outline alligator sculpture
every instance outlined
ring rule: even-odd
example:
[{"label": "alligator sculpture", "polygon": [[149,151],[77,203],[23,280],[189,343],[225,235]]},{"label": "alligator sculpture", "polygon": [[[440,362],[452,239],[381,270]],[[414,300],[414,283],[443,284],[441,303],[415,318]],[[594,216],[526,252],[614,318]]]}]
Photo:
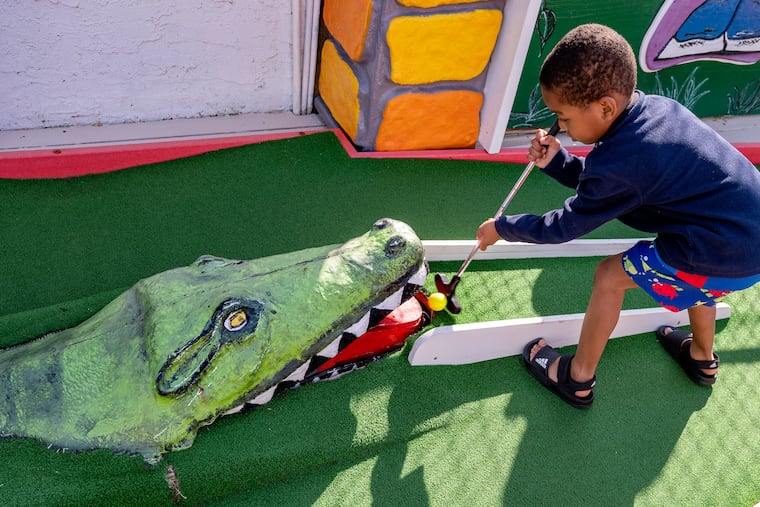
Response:
[{"label": "alligator sculpture", "polygon": [[48,334],[29,342],[0,350],[0,435],[38,439],[52,446],[74,450],[106,448],[118,452],[142,455],[147,461],[158,460],[165,453],[191,446],[199,428],[250,401],[268,399],[280,382],[305,376],[305,365],[317,354],[329,352],[344,331],[363,319],[369,310],[401,291],[414,277],[420,286],[425,276],[422,244],[409,225],[389,219],[377,221],[369,232],[344,244],[321,247],[247,261],[203,256],[191,265],[167,271],[140,281],[89,319],[74,327]]}]

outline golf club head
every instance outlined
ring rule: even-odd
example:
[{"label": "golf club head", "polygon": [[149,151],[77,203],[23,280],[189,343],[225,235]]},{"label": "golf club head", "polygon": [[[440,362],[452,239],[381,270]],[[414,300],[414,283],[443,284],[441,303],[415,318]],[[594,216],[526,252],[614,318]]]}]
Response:
[{"label": "golf club head", "polygon": [[450,282],[446,276],[441,274],[436,274],[434,278],[436,287],[438,291],[447,297],[447,304],[446,308],[449,313],[458,314],[461,312],[461,307],[454,293],[455,290],[460,280],[459,276],[455,276]]},{"label": "golf club head", "polygon": [[446,276],[441,274],[436,274],[434,278],[435,283],[437,291],[443,294],[448,297],[451,292],[450,284]]},{"label": "golf club head", "polygon": [[461,306],[458,301],[457,297],[452,294],[448,296],[447,308],[446,308],[449,313],[454,314],[459,314],[461,311]]}]

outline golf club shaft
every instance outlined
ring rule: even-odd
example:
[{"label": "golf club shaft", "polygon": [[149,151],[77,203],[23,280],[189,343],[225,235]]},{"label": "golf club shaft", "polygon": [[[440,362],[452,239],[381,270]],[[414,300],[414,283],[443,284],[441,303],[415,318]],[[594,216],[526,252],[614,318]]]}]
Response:
[{"label": "golf club shaft", "polygon": [[[529,176],[535,165],[535,161],[530,161],[527,165],[511,190],[494,216],[494,219],[498,219],[503,213],[507,207]],[[457,272],[454,278],[460,278],[473,259],[480,247],[480,242],[478,241],[469,254]],[[555,136],[559,130],[558,120],[554,122],[547,135]]]},{"label": "golf club shaft", "polygon": [[[535,165],[535,161],[531,161],[526,167],[520,177],[515,184],[512,189],[503,202],[501,206],[495,214],[494,219],[498,219],[503,213],[518,191],[524,183],[531,172]],[[455,277],[461,277],[461,276],[467,268],[473,259],[480,247],[480,242],[477,242],[457,272]]]}]

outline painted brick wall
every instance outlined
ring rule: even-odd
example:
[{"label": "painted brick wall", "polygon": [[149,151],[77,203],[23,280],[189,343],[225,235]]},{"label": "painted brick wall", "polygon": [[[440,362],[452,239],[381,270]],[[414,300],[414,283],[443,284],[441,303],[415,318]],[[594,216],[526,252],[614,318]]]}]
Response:
[{"label": "painted brick wall", "polygon": [[292,107],[291,1],[276,0],[0,0],[0,130],[52,126],[87,125],[287,110]]},{"label": "painted brick wall", "polygon": [[334,119],[361,150],[379,151],[458,148],[473,147],[478,139],[483,92],[488,64],[502,24],[504,0],[325,0],[323,12],[325,26],[329,36],[322,49],[318,89],[320,97]]}]

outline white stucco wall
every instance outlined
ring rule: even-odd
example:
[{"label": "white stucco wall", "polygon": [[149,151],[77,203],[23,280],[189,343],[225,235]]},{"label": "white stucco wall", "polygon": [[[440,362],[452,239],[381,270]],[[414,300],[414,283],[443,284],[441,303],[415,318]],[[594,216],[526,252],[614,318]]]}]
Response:
[{"label": "white stucco wall", "polygon": [[59,126],[104,124],[244,113],[290,110],[292,102],[291,2],[286,0],[0,0],[0,130]]}]

